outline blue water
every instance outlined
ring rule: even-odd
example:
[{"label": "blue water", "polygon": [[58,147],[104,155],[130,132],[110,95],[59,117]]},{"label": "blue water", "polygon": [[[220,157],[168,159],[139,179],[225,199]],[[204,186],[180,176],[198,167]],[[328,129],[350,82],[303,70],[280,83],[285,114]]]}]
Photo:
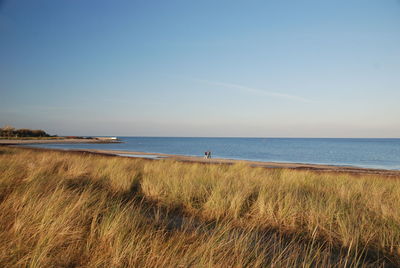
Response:
[{"label": "blue water", "polygon": [[203,156],[205,151],[212,151],[212,157],[234,159],[266,161],[323,164],[353,166],[372,168],[395,169],[400,169],[400,139],[361,139],[311,138],[202,138],[146,137],[119,137],[124,143],[106,144],[48,144],[32,145],[36,147],[71,149],[92,149],[133,151],[198,156]]}]

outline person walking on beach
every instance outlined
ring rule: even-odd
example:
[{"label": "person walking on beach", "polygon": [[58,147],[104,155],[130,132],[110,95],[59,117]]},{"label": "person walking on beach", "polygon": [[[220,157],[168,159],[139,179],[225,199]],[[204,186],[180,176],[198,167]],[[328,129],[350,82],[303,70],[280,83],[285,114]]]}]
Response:
[{"label": "person walking on beach", "polygon": [[211,151],[208,151],[208,157],[206,158],[210,159],[211,157]]},{"label": "person walking on beach", "polygon": [[208,154],[207,150],[204,154],[204,159],[207,159],[208,158]]}]

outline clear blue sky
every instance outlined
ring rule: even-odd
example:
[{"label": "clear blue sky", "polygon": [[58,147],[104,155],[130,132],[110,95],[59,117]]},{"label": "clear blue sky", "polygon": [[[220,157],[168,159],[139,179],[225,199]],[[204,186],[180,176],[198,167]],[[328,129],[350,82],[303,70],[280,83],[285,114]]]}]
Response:
[{"label": "clear blue sky", "polygon": [[0,125],[10,124],[16,127],[41,128],[58,135],[229,136],[267,137],[400,137],[400,0],[273,1],[162,1],[36,0],[0,1]]}]

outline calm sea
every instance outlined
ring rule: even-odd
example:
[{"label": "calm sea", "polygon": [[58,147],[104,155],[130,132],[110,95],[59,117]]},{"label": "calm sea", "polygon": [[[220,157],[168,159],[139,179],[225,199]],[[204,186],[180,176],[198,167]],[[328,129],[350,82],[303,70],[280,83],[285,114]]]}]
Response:
[{"label": "calm sea", "polygon": [[124,143],[106,144],[56,144],[34,145],[36,147],[71,149],[92,149],[132,151],[198,156],[203,156],[205,151],[212,151],[212,156],[218,158],[282,162],[323,164],[353,166],[373,168],[394,169],[400,169],[400,139],[356,139],[352,138],[348,139],[336,138],[215,138],[149,137],[119,137]]}]

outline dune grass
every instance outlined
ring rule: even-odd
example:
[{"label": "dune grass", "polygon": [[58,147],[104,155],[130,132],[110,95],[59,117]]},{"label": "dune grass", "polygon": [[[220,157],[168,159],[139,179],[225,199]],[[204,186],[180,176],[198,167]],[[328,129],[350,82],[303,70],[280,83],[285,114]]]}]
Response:
[{"label": "dune grass", "polygon": [[166,160],[147,160],[79,153],[0,147],[0,267],[266,267],[394,267],[400,265],[400,182],[397,178],[372,175],[356,175],[277,169],[254,168],[243,164],[229,165],[183,163]]}]

